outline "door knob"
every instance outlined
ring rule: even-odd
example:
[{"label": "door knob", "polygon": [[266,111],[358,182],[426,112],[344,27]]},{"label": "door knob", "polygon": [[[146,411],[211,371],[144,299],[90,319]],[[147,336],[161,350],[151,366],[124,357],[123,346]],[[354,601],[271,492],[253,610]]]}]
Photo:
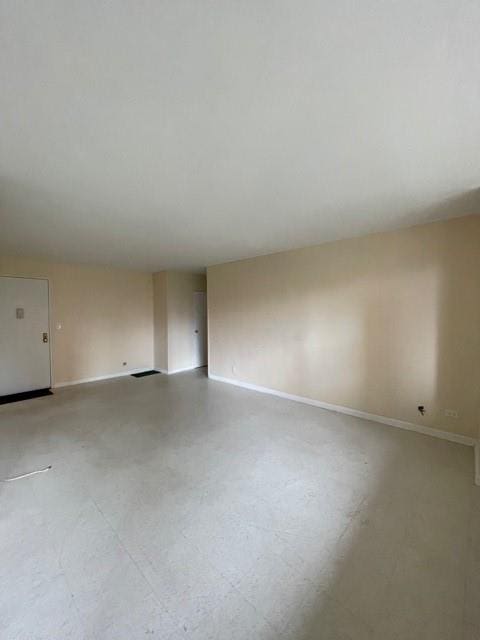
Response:
[{"label": "door knob", "polygon": [[195,333],[198,334],[199,333],[198,329],[195,329]]}]

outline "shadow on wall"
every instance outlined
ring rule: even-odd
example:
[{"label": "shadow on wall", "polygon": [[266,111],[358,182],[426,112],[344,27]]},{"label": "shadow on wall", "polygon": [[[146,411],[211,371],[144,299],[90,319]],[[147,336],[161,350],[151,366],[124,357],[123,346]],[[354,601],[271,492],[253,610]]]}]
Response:
[{"label": "shadow on wall", "polygon": [[[465,216],[477,216],[472,219],[471,236],[458,238],[456,227],[444,233],[437,247],[438,280],[436,329],[436,338],[434,344],[436,365],[434,370],[433,387],[433,404],[436,408],[434,418],[437,426],[449,431],[459,432],[458,423],[463,423],[463,432],[480,440],[480,331],[472,331],[472,325],[480,327],[480,288],[477,283],[480,270],[480,188],[475,188],[431,205],[423,211],[422,217],[429,221]],[[423,314],[423,299],[418,306]],[[419,404],[425,403],[419,398]]]},{"label": "shadow on wall", "polygon": [[[456,227],[451,233],[443,235],[438,247],[438,261],[441,266],[441,276],[439,294],[437,324],[437,341],[436,345],[437,361],[434,404],[439,408],[439,413],[436,417],[439,425],[448,430],[457,431],[456,425],[461,423],[471,437],[480,438],[480,275],[480,215],[471,218],[471,233],[466,237],[458,238]],[[480,212],[480,189],[470,199],[473,211]]]},{"label": "shadow on wall", "polygon": [[[471,216],[434,225],[425,225],[307,248],[299,252],[282,253],[220,267],[222,276],[212,273],[212,332],[213,372],[219,375],[326,402],[470,436],[477,437],[479,421],[480,343],[480,304],[477,279],[480,271],[480,216]],[[480,211],[480,191],[476,190],[429,208],[429,217],[438,218],[441,214]],[[445,410],[458,411],[458,418],[446,416]],[[427,410],[424,418],[417,410],[423,404]]]},{"label": "shadow on wall", "polygon": [[[446,431],[463,434],[476,438],[480,437],[480,332],[474,329],[480,325],[480,290],[477,277],[480,272],[480,217],[471,216],[468,220],[469,233],[455,225],[439,227],[434,244],[429,243],[429,227],[418,228],[411,240],[419,243],[402,272],[393,270],[390,278],[379,272],[379,286],[374,296],[365,307],[365,320],[363,337],[364,351],[365,406],[378,406],[377,414],[397,417],[405,413],[405,397],[410,401],[408,421],[427,424]],[[464,211],[467,205],[480,212],[480,191],[476,191],[432,209],[438,215],[439,210]],[[382,379],[371,384],[372,371],[382,370]],[[415,411],[420,404],[426,407],[425,417]],[[382,398],[390,398],[389,403],[382,406]]]},{"label": "shadow on wall", "polygon": [[[480,290],[477,277],[480,272],[480,188],[475,188],[432,205],[423,211],[428,220],[446,219],[468,215],[471,225],[469,234],[459,236],[459,229],[454,225],[445,229],[436,247],[436,261],[438,274],[437,315],[435,319],[436,339],[434,344],[436,364],[433,381],[433,401],[436,425],[448,431],[459,432],[458,423],[463,424],[463,432],[475,438],[480,438],[480,332],[471,328],[480,326]],[[419,311],[423,312],[424,304],[420,300]],[[445,413],[453,412],[454,418]]]}]

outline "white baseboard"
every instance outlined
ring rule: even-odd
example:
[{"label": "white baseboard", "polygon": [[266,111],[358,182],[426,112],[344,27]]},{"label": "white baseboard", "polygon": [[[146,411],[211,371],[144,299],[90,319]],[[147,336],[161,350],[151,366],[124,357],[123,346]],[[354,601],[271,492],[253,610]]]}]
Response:
[{"label": "white baseboard", "polygon": [[[360,418],[407,430],[412,431],[457,443],[469,446],[475,446],[478,442],[473,438],[459,434],[455,434],[418,424],[411,423],[396,419],[369,413],[346,407],[332,404],[297,395],[290,394],[280,391],[233,379],[223,377],[208,373],[209,377],[213,380],[233,385],[263,393],[318,407],[324,409]],[[480,461],[477,464],[477,476],[480,472]],[[477,452],[480,447],[477,444]]]},{"label": "white baseboard", "polygon": [[80,379],[71,381],[56,383],[51,388],[58,388],[77,385],[80,384],[99,381],[120,377],[131,375],[135,373],[140,373],[144,371],[150,371],[151,369],[143,367],[138,369],[129,370],[106,375],[87,378]]},{"label": "white baseboard", "polygon": [[[87,378],[64,382],[56,383],[51,388],[58,388],[80,384],[93,382],[116,378],[119,377],[126,376],[145,371],[150,371],[151,368],[142,368],[119,372],[112,374]],[[199,368],[203,368],[204,364],[200,367],[188,367],[171,370],[160,369],[158,367],[154,369],[165,375],[171,375],[182,372],[189,371]]]},{"label": "white baseboard", "polygon": [[171,375],[183,372],[190,371],[200,368],[202,368],[207,365],[201,365],[199,366],[192,366],[181,368],[170,370],[165,370],[157,368],[156,370],[157,370],[167,375]]},{"label": "white baseboard", "polygon": [[179,368],[171,370],[168,371],[168,375],[171,375],[179,373],[193,370],[197,368],[199,368],[195,366],[191,366],[187,367]]},{"label": "white baseboard", "polygon": [[475,444],[475,484],[479,486],[480,486],[480,440],[478,440]]}]

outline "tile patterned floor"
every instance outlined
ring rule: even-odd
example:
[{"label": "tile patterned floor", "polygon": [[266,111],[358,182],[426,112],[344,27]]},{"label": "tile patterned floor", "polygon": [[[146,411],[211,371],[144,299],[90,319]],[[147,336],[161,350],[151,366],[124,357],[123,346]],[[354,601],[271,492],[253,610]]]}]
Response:
[{"label": "tile patterned floor", "polygon": [[52,396],[0,407],[0,474],[4,477],[52,464],[51,472],[0,486],[0,637],[10,640],[131,640],[150,638],[170,640],[480,640],[480,489],[473,486],[473,454],[469,448],[207,380],[203,370],[169,377],[124,378],[59,390]]}]

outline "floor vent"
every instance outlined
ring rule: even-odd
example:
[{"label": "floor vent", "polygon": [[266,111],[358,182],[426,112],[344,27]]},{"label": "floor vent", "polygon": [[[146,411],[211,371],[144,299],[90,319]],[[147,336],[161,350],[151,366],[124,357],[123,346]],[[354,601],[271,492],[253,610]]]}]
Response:
[{"label": "floor vent", "polygon": [[132,377],[139,378],[153,375],[158,374],[161,372],[154,370],[148,370],[150,371],[145,371],[137,373],[131,374]]},{"label": "floor vent", "polygon": [[46,389],[42,389],[19,393],[7,395],[0,396],[0,405],[10,403],[31,399],[49,395],[53,395],[52,391],[48,388],[44,388]]}]

